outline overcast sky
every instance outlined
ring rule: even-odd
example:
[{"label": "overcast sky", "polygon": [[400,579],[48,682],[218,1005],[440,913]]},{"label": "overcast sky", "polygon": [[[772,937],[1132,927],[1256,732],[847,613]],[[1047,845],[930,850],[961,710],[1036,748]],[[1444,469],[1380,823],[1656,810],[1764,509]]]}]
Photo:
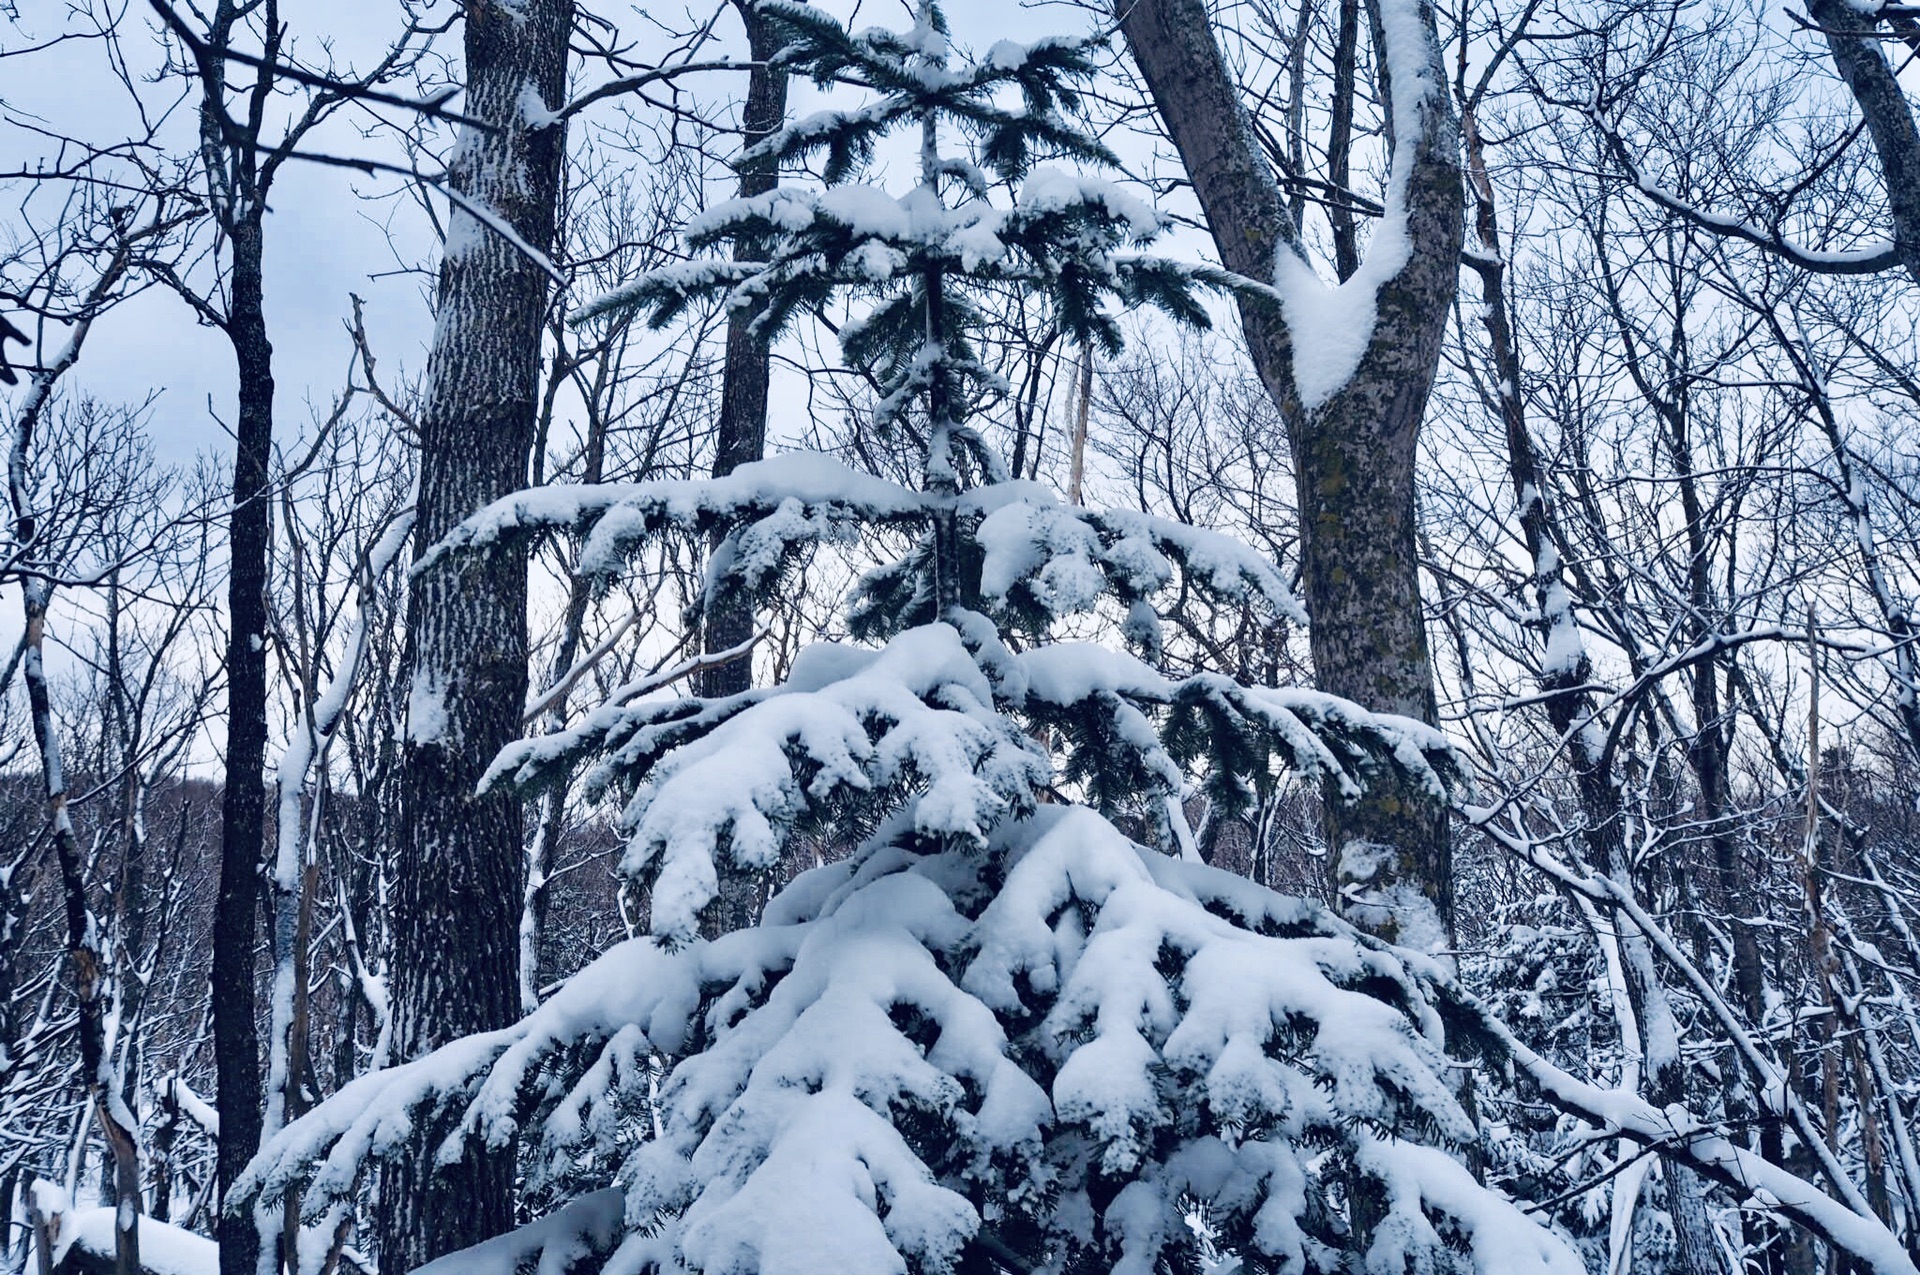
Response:
[{"label": "overcast sky", "polygon": [[[437,253],[429,224],[409,199],[395,196],[400,180],[299,162],[286,165],[273,190],[266,245],[266,305],[275,354],[277,436],[289,440],[341,386],[349,352],[343,326],[352,292],[366,298],[369,328],[385,374],[420,367],[432,331],[425,276],[399,272],[402,265],[432,265]],[[166,460],[183,463],[210,449],[225,452],[235,403],[232,358],[221,334],[196,323],[192,312],[173,295],[157,288],[112,313],[97,326],[87,353],[65,387],[112,401],[132,402],[158,390],[151,431]],[[21,124],[41,119],[51,131],[100,143],[122,142],[140,129],[129,95],[109,74],[100,42],[78,41],[0,62],[0,98],[14,126],[0,122],[0,165],[30,167],[49,146]],[[340,65],[368,65],[396,31],[401,15],[392,0],[282,0],[281,10],[303,57],[316,61],[324,43]],[[1088,14],[1064,7],[1033,8],[1010,0],[959,0],[948,5],[956,39],[977,48],[995,40],[1086,28]],[[721,8],[716,45],[702,53],[745,56],[738,21],[723,0],[708,6],[629,6],[596,9],[636,42],[634,57],[648,59],[650,45],[665,46],[659,27],[687,29]],[[0,27],[0,51],[19,51],[76,28],[65,0],[20,0],[17,22]],[[307,149],[396,160],[398,148],[364,132],[374,119],[351,108],[310,139]],[[123,13],[124,46],[143,77],[158,67],[157,21],[143,0],[105,0]],[[175,80],[139,85],[147,112],[173,111],[164,134],[178,151],[190,146],[195,116]],[[717,104],[745,86],[736,72],[703,76],[694,91]],[[900,3],[869,3],[854,12],[861,22],[896,24],[906,12]],[[578,68],[575,87],[584,89],[608,77],[603,67]],[[19,194],[4,212],[9,237],[21,234]],[[43,193],[29,207],[43,219],[55,206]],[[809,88],[797,85],[795,110],[811,109]],[[448,55],[457,55],[458,29],[440,42]],[[608,120],[618,108],[607,103],[595,109]]]},{"label": "overcast sky", "polygon": [[[360,296],[383,380],[390,387],[423,367],[432,331],[431,274],[439,255],[433,227],[398,176],[373,176],[308,162],[289,162],[275,180],[266,227],[265,297],[276,379],[276,443],[291,448],[343,386],[352,350],[345,329],[352,293]],[[0,0],[0,171],[19,171],[55,161],[57,136],[109,147],[143,134],[142,113],[162,122],[161,144],[176,157],[191,154],[198,118],[178,76],[160,78],[159,22],[146,0],[75,0],[113,7],[141,105],[113,75],[102,41],[60,39],[84,28],[64,0],[19,0],[15,18]],[[236,392],[232,348],[169,289],[153,287],[110,311],[95,325],[82,358],[60,385],[65,396],[90,395],[111,405],[153,401],[146,424],[159,461],[183,469],[208,460],[224,486],[230,479]],[[314,65],[330,50],[336,68],[366,67],[380,57],[404,20],[395,0],[279,0],[298,55]],[[595,7],[594,12],[616,22],[638,60],[655,61],[673,52],[661,29],[688,31],[721,11],[701,60],[747,55],[731,0],[672,6]],[[949,0],[955,40],[968,47],[1088,28],[1090,13],[1060,3],[1038,7],[1013,0]],[[309,137],[302,149],[398,162],[405,156],[368,111],[350,106]],[[56,219],[65,192],[58,183],[0,183],[0,245],[9,248]],[[746,83],[739,72],[719,72],[682,81],[709,114],[727,114]],[[806,436],[806,393],[778,393],[769,432],[776,445]],[[901,2],[826,2],[861,24],[904,25],[908,12]],[[0,606],[0,646],[10,649],[20,634],[18,607]],[[611,78],[605,67],[575,65],[575,94]],[[790,106],[797,114],[819,109],[818,93],[808,84],[794,84]],[[458,26],[440,38],[446,74],[458,77]],[[586,124],[619,122],[619,103],[591,107]],[[57,677],[75,666],[57,641],[48,658]],[[211,765],[221,732],[216,720],[200,760]],[[30,361],[36,352],[9,345],[14,361]],[[283,113],[304,104],[291,95],[278,104]],[[195,280],[204,285],[213,275],[203,262]],[[0,387],[0,403],[22,393]]]}]

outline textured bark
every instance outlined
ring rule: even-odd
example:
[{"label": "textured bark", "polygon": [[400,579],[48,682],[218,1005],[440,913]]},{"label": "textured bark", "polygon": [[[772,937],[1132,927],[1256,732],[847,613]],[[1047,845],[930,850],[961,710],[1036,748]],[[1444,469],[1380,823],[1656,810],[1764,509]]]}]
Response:
[{"label": "textured bark", "polygon": [[[751,315],[736,313],[730,317],[713,474],[717,478],[764,456],[770,379],[770,349],[750,331]],[[786,117],[787,77],[784,71],[762,65],[751,70],[743,113],[744,146],[778,129]],[[757,920],[763,893],[761,883],[743,873],[723,874],[718,894],[702,918],[702,930],[710,937],[749,926]],[[703,623],[703,649],[708,655],[733,649],[752,639],[755,623],[753,600],[722,590],[710,602]],[[742,693],[752,685],[751,657],[732,660],[701,672],[700,692],[711,697]],[[740,3],[754,61],[764,63],[779,49],[778,37],[749,4]],[[779,183],[776,166],[766,163],[740,166],[739,195],[746,198],[771,192]],[[735,256],[751,260],[758,255],[754,244],[742,243],[735,246]]]},{"label": "textured bark", "polygon": [[[462,1035],[505,1026],[519,1011],[517,924],[522,892],[522,808],[510,792],[476,796],[476,785],[494,755],[519,735],[527,682],[526,554],[523,547],[499,546],[449,558],[411,580],[409,596],[409,706],[403,754],[394,929],[396,1042],[399,1058],[411,1059]],[[535,422],[541,332],[547,304],[547,276],[539,263],[459,206],[451,214],[420,426],[420,468],[414,545],[417,558],[475,509],[524,485]],[[565,133],[527,110],[562,105],[572,7],[568,0],[481,0],[465,10],[466,111],[492,128],[464,130],[450,172],[455,192],[502,220],[521,240],[544,254],[553,238]],[[423,1131],[414,1153],[401,1159],[383,1182],[381,1270],[393,1275],[502,1232],[511,1224],[512,1151],[471,1147],[462,1163],[435,1170],[432,1131]]]},{"label": "textured bark", "polygon": [[1910,103],[1883,51],[1877,29],[1882,18],[1875,14],[1864,13],[1846,0],[1811,0],[1806,9],[1814,22],[1822,28],[1833,64],[1858,105],[1875,149],[1887,193],[1893,241],[1901,264],[1915,281],[1920,283],[1920,127],[1916,126]]},{"label": "textured bark", "polygon": [[[752,336],[750,314],[734,313],[729,319],[713,475],[718,478],[764,456],[770,377],[770,352],[766,343]],[[758,65],[750,73],[743,114],[744,145],[749,145],[778,128],[785,118],[788,76],[782,70]],[[709,654],[732,649],[749,639],[755,630],[752,600],[725,595],[715,598],[705,618],[704,651]],[[733,695],[751,686],[751,661],[736,660],[701,673],[701,693],[708,695]],[[778,50],[778,37],[750,5],[741,4],[753,58],[762,64]],[[766,194],[778,186],[778,169],[770,163],[741,165],[738,190],[742,198]],[[754,245],[742,242],[735,247],[736,258],[753,259],[759,255]]]},{"label": "textured bark", "polygon": [[[1417,441],[1457,280],[1463,202],[1456,122],[1444,93],[1426,95],[1417,136],[1393,140],[1413,150],[1405,198],[1410,253],[1406,264],[1380,287],[1373,338],[1352,378],[1323,402],[1308,407],[1296,386],[1292,334],[1271,306],[1243,300],[1240,313],[1252,358],[1289,431],[1302,523],[1302,567],[1318,686],[1372,708],[1434,721],[1437,706],[1419,593],[1415,547],[1414,467]],[[1200,0],[1139,0],[1115,5],[1116,17],[1190,177],[1225,267],[1259,281],[1272,280],[1279,253],[1298,250],[1287,205],[1258,145]],[[1450,943],[1453,898],[1450,840],[1444,808],[1408,784],[1390,780],[1373,784],[1358,802],[1328,802],[1334,883],[1346,915],[1385,937],[1435,948]],[[1431,9],[1422,4],[1429,83],[1445,84]],[[1422,897],[1438,915],[1443,933],[1424,932]]]},{"label": "textured bark", "polygon": [[[267,490],[273,426],[273,355],[262,306],[262,208],[231,227],[231,299],[225,328],[236,359],[238,378],[235,465],[229,535],[227,678],[227,738],[222,799],[218,902],[213,923],[212,1008],[218,1100],[222,1117],[216,1157],[222,1198],[258,1148],[263,1121],[255,986],[260,867],[264,840],[266,716],[266,578],[270,539],[270,503]],[[217,1226],[222,1275],[254,1275],[258,1262],[258,1235],[252,1218],[221,1210]]]}]

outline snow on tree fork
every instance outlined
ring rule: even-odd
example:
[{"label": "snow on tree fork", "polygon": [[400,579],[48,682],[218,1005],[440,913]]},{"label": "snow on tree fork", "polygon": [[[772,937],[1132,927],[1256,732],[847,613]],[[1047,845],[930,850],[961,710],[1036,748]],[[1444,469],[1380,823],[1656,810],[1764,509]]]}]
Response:
[{"label": "snow on tree fork", "polygon": [[[1382,215],[1355,269],[1330,285],[1318,277],[1200,0],[1116,0],[1110,7],[1182,161],[1226,269],[1271,286],[1280,304],[1241,291],[1242,326],[1255,367],[1286,426],[1295,471],[1304,585],[1317,686],[1379,710],[1435,721],[1437,709],[1416,556],[1414,473],[1418,438],[1458,282],[1464,204],[1458,133],[1431,5],[1423,0],[1369,0],[1390,158]],[[1393,939],[1443,940],[1453,924],[1452,848],[1445,806],[1387,778],[1355,801],[1327,803],[1327,839],[1332,845],[1396,846],[1393,856],[1332,854],[1336,897]],[[1411,911],[1411,890],[1424,894],[1441,925],[1397,926]],[[1369,866],[1365,881],[1340,876],[1341,863]]]}]

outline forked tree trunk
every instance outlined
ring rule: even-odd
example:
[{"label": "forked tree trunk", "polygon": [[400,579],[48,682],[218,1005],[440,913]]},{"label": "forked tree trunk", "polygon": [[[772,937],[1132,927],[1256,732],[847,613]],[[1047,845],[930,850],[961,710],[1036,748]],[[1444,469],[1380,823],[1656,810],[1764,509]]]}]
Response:
[{"label": "forked tree trunk", "polygon": [[[1242,301],[1240,316],[1254,364],[1289,431],[1301,517],[1303,577],[1318,687],[1374,709],[1434,721],[1437,702],[1416,574],[1414,472],[1418,436],[1455,290],[1462,231],[1462,190],[1457,133],[1430,5],[1412,0],[1371,0],[1376,50],[1389,38],[1410,43],[1401,60],[1425,68],[1419,84],[1382,85],[1414,107],[1415,135],[1389,138],[1405,174],[1388,215],[1404,214],[1406,259],[1379,282],[1372,334],[1352,374],[1328,392],[1302,392],[1323,370],[1295,363],[1299,337],[1270,302]],[[1212,33],[1204,0],[1125,0],[1113,6],[1127,42],[1189,175],[1225,267],[1262,283],[1277,281],[1283,255],[1302,252],[1283,192],[1258,145],[1232,76]],[[1432,950],[1450,945],[1453,901],[1451,845],[1444,806],[1408,784],[1386,778],[1353,803],[1328,800],[1330,856],[1340,906],[1350,918],[1385,937]],[[1379,21],[1385,5],[1418,21]]]},{"label": "forked tree trunk", "polygon": [[[524,547],[500,546],[444,559],[411,581],[409,596],[409,703],[403,754],[393,956],[397,1055],[410,1060],[463,1035],[505,1026],[519,1011],[517,923],[522,891],[522,807],[510,792],[476,796],[477,782],[496,753],[519,735],[527,684],[527,565]],[[478,507],[524,486],[535,423],[540,345],[549,281],[540,263],[458,203],[451,213],[420,425],[420,470],[414,545],[417,558]],[[569,0],[479,0],[465,10],[466,111],[491,127],[463,129],[451,170],[452,188],[542,254],[553,241],[565,133],[546,113],[563,105],[572,6]],[[424,1130],[414,1153],[401,1158],[383,1182],[381,1270],[394,1275],[504,1231],[511,1223],[512,1151],[472,1147],[463,1162],[435,1170],[434,1132]]]}]

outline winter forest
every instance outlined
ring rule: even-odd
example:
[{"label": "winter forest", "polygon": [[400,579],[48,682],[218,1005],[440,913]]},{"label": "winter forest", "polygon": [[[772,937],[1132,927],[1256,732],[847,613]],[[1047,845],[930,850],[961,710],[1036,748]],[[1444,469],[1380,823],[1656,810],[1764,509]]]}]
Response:
[{"label": "winter forest", "polygon": [[0,0],[0,393],[8,442],[0,585],[0,1273],[44,1275],[1920,1275],[1920,6],[1858,0]]}]

